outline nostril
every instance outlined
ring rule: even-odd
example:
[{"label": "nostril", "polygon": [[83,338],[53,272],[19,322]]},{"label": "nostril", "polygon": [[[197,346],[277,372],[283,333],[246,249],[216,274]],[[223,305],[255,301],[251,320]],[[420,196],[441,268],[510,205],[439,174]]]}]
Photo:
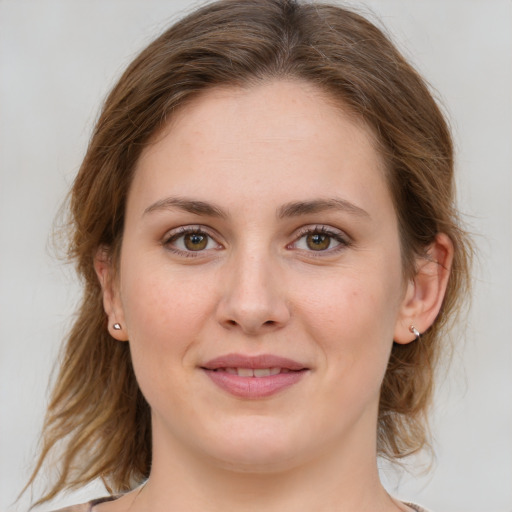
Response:
[{"label": "nostril", "polygon": [[277,321],[271,320],[264,321],[262,324],[260,323],[256,326],[245,325],[242,321],[242,323],[235,321],[237,320],[230,319],[225,320],[225,325],[231,327],[242,327],[244,330],[251,331],[259,329],[257,328],[268,327],[273,327],[272,328],[279,324],[278,323]]}]

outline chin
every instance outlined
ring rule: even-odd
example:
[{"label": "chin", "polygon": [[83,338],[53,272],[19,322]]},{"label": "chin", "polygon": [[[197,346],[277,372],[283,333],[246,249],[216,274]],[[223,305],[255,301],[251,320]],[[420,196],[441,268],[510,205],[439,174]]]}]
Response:
[{"label": "chin", "polygon": [[300,440],[298,435],[300,431],[296,432],[274,419],[259,417],[222,427],[209,447],[204,446],[205,451],[209,451],[211,456],[219,467],[229,470],[248,473],[260,473],[284,470],[293,466],[296,461],[300,456]]}]

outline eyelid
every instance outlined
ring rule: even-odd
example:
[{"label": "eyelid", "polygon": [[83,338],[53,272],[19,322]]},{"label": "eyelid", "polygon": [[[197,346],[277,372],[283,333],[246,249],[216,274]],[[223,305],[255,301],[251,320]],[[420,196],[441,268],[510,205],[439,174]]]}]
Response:
[{"label": "eyelid", "polygon": [[[293,236],[293,241],[286,246],[287,249],[295,249],[307,254],[312,257],[324,257],[335,254],[340,251],[344,250],[352,244],[352,240],[346,232],[328,225],[316,224],[303,226],[296,230]],[[218,241],[220,237],[218,233],[207,226],[201,225],[184,225],[167,231],[162,238],[162,244],[169,251],[182,256],[189,257],[204,257],[209,254],[214,250],[224,249],[223,243]],[[218,247],[196,251],[190,250],[184,250],[172,245],[171,243],[183,236],[194,233],[203,234],[209,237]],[[324,234],[339,243],[334,247],[319,251],[300,249],[296,247],[297,242],[305,236],[316,233]]]},{"label": "eyelid", "polygon": [[295,232],[293,241],[286,247],[294,250],[296,243],[306,235],[318,233],[323,234],[330,237],[340,243],[334,247],[322,251],[306,250],[298,249],[314,257],[320,257],[334,254],[345,249],[352,244],[352,239],[343,230],[326,225],[316,224],[314,225],[308,225],[300,228]]},{"label": "eyelid", "polygon": [[[171,252],[188,257],[200,257],[211,253],[212,250],[217,250],[223,248],[223,245],[218,241],[219,235],[207,226],[201,225],[184,225],[167,231],[163,237],[161,242],[164,247]],[[203,234],[209,237],[218,246],[213,249],[207,249],[195,251],[179,249],[170,243],[188,234],[196,234]]]}]

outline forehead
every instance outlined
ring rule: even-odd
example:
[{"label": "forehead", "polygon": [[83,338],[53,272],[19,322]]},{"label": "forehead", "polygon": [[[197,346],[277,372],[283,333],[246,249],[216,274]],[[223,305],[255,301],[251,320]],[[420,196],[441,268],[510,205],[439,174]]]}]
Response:
[{"label": "forehead", "polygon": [[351,115],[315,86],[299,81],[275,81],[242,88],[220,87],[208,90],[181,108],[150,145],[145,148],[137,164],[133,188],[140,190],[142,186],[155,195],[162,186],[178,189],[172,192],[190,195],[199,191],[211,193],[222,189],[232,191],[234,197],[246,196],[248,200],[254,199],[256,193],[278,192],[268,189],[279,184],[281,196],[304,192],[304,183],[312,195],[322,196],[333,187],[340,191],[349,190],[356,196],[371,194],[373,189],[386,186],[383,161],[376,149],[373,135],[363,122]]},{"label": "forehead", "polygon": [[[217,86],[203,91],[175,111],[169,123],[154,138],[155,143],[175,131],[192,133],[196,136],[207,135],[208,141],[217,133],[221,135],[219,128],[229,123],[234,133],[242,138],[253,134],[257,130],[259,136],[284,139],[288,136],[299,140],[314,136],[323,136],[327,140],[329,133],[326,129],[327,125],[350,126],[350,130],[344,130],[346,135],[360,135],[376,149],[377,143],[374,134],[361,117],[357,115],[339,99],[310,83],[297,79],[277,79],[239,87],[233,86]],[[222,137],[226,136],[228,132],[222,131]]]}]

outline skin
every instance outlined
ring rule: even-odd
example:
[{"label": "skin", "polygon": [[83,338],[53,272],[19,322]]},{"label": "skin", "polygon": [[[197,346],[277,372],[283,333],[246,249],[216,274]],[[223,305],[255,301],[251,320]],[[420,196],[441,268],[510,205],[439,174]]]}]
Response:
[{"label": "skin", "polygon": [[[379,391],[393,343],[412,343],[411,323],[422,333],[434,320],[444,295],[453,249],[447,237],[441,234],[428,251],[434,261],[418,260],[418,274],[404,281],[397,222],[379,154],[375,150],[369,130],[336,107],[314,87],[301,82],[275,81],[244,89],[222,88],[210,90],[182,109],[141,156],[129,194],[120,263],[116,278],[105,254],[98,250],[95,266],[104,290],[104,301],[111,334],[121,342],[129,340],[137,380],[152,410],[154,449],[151,475],[144,488],[113,502],[97,505],[97,511],[148,510],[155,512],[173,510],[318,511],[385,511],[409,509],[390,498],[379,482],[376,460],[376,432]],[[234,396],[217,387],[200,368],[207,361],[227,353],[279,355],[298,361],[309,369],[298,383],[270,397],[249,400]],[[213,204],[214,211],[191,211],[191,201]],[[288,208],[291,203],[307,203],[323,201],[316,209]],[[190,235],[190,228],[202,237],[200,244]],[[118,321],[121,331],[111,327]]]}]

